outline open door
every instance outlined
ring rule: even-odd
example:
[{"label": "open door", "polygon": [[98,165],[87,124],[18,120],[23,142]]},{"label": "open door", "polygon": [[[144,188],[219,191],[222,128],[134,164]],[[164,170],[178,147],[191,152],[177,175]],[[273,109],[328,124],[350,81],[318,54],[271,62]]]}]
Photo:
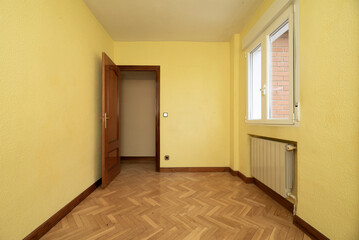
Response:
[{"label": "open door", "polygon": [[102,52],[102,187],[104,188],[120,173],[120,138],[120,70],[106,54]]}]

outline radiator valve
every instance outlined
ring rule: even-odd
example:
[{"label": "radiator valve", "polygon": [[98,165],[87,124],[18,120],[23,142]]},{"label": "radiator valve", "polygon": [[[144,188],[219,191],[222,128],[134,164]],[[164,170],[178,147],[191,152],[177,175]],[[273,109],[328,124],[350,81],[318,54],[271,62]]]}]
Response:
[{"label": "radiator valve", "polygon": [[287,193],[287,195],[288,197],[293,199],[295,202],[293,208],[293,216],[297,214],[296,213],[297,200],[296,196],[291,193]]},{"label": "radiator valve", "polygon": [[289,151],[294,151],[292,150],[296,149],[296,147],[292,145],[288,145],[290,144],[286,145],[286,150]]}]

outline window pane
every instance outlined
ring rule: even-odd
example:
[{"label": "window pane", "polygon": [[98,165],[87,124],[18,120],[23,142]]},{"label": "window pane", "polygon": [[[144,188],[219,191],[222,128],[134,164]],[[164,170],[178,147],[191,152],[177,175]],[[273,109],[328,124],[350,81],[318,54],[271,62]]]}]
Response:
[{"label": "window pane", "polygon": [[261,48],[259,45],[257,48],[250,53],[250,85],[249,91],[250,89],[249,110],[249,119],[253,120],[260,119],[261,119],[261,65]]},{"label": "window pane", "polygon": [[269,67],[270,71],[268,84],[269,88],[268,95],[268,118],[273,119],[288,119],[290,106],[289,105],[289,94],[290,96],[289,87],[289,52],[288,24],[288,20],[270,35],[269,57],[270,55]]}]

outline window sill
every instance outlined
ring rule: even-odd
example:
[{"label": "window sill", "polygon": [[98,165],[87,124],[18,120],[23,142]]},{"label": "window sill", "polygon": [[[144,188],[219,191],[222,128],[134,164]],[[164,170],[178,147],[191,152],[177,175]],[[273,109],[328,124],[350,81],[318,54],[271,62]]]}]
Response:
[{"label": "window sill", "polygon": [[277,123],[263,122],[247,120],[245,120],[245,123],[248,125],[262,126],[269,127],[298,127],[300,126],[300,122],[296,121],[292,123]]}]

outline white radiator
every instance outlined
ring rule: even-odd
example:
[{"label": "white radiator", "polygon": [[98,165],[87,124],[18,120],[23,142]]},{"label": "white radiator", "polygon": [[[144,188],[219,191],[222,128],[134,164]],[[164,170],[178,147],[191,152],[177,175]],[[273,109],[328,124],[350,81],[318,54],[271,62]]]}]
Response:
[{"label": "white radiator", "polygon": [[294,153],[293,149],[296,148],[287,143],[286,143],[254,137],[251,137],[251,167],[252,175],[258,180],[282,196],[286,198],[288,193],[290,193],[293,187],[294,165]]}]

